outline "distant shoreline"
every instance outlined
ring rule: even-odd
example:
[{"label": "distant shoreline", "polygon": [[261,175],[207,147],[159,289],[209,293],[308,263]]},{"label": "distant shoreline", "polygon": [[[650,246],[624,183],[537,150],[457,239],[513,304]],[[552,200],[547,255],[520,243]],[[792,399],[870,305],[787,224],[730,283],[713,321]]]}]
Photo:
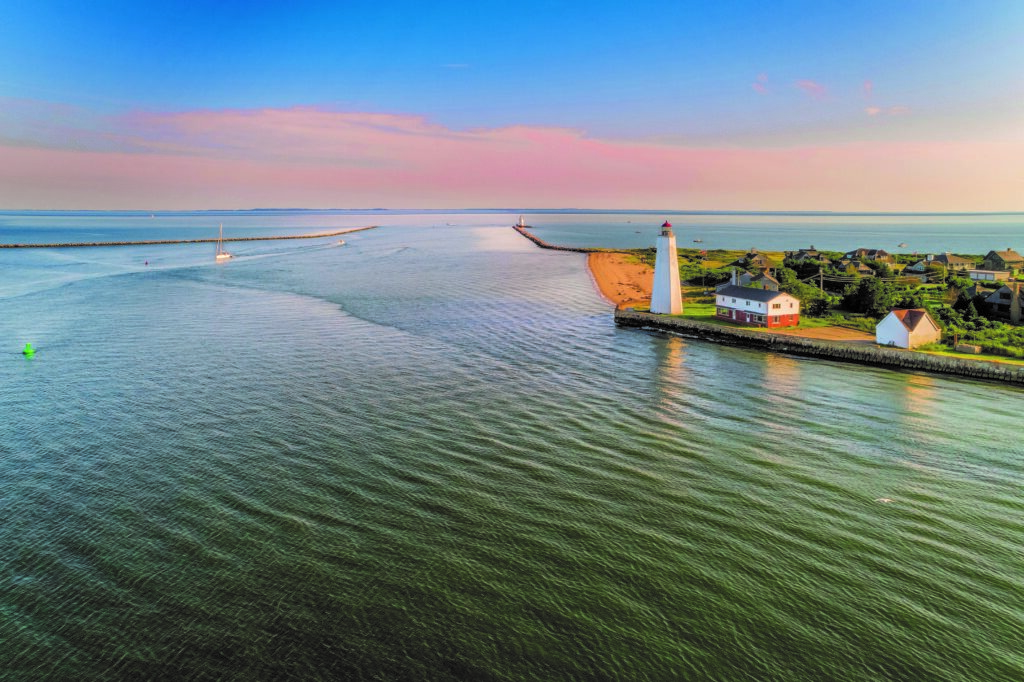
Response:
[{"label": "distant shoreline", "polygon": [[336,236],[373,229],[379,226],[374,225],[324,233],[297,235],[223,238],[223,241],[216,238],[186,239],[176,240],[142,240],[98,242],[50,243],[30,243],[0,244],[0,248],[72,248],[95,247],[113,247],[124,246],[214,243],[219,241],[228,242],[263,241],[280,240],[310,239]]}]

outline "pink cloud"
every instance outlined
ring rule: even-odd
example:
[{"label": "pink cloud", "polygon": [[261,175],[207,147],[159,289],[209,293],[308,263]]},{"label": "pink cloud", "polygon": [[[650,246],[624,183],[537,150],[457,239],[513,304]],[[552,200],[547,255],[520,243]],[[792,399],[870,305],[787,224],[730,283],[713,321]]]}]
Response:
[{"label": "pink cloud", "polygon": [[759,82],[754,82],[751,87],[757,92],[761,94],[767,94],[768,89],[763,83]]},{"label": "pink cloud", "polygon": [[575,129],[528,126],[453,130],[416,116],[294,108],[166,113],[138,112],[119,121],[124,128],[112,142],[117,148],[57,149],[38,145],[0,146],[0,206],[15,208],[198,208],[270,206],[336,207],[341,206],[435,207],[516,205],[585,206],[648,208],[655,206],[776,210],[824,208],[838,210],[1019,210],[1019,160],[1024,154],[1024,142],[854,143],[773,148],[695,147],[592,138]]},{"label": "pink cloud", "polygon": [[868,98],[872,97],[873,91],[873,82],[870,80],[865,80],[863,83],[863,89],[864,95]]},{"label": "pink cloud", "polygon": [[823,98],[826,95],[827,91],[826,87],[812,80],[808,80],[799,80],[794,83],[794,86],[802,90],[810,96],[817,99]]},{"label": "pink cloud", "polygon": [[903,106],[880,107],[876,106],[869,106],[864,109],[865,113],[870,116],[886,115],[893,116],[906,114],[910,112],[909,107]]}]

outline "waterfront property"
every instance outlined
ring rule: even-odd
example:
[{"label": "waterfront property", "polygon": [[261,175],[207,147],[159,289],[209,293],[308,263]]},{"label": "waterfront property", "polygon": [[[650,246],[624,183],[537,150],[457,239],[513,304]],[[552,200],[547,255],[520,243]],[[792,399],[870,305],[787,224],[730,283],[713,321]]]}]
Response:
[{"label": "waterfront property", "polygon": [[1008,320],[1013,324],[1019,324],[1024,317],[1023,304],[1021,293],[1022,282],[1009,282],[988,296],[985,301],[990,307],[995,316]]},{"label": "waterfront property", "polygon": [[[779,291],[779,284],[777,279],[770,274],[768,269],[755,273],[744,271],[736,277],[734,283],[744,287],[750,287],[775,291]],[[729,285],[729,282],[716,286],[716,290]]]},{"label": "waterfront property", "polygon": [[983,261],[981,269],[1013,272],[1024,267],[1024,257],[1012,249],[1008,248],[1006,250],[1000,251],[993,250],[988,252]]},{"label": "waterfront property", "polygon": [[764,254],[759,252],[757,248],[751,248],[751,250],[741,259],[733,264],[740,266],[755,268],[761,270],[768,270],[777,268],[778,264],[773,260]]},{"label": "waterfront property", "polygon": [[876,327],[876,342],[883,346],[891,346],[910,349],[930,343],[938,342],[941,337],[941,329],[925,309],[897,309],[892,311],[879,322]]},{"label": "waterfront property", "polygon": [[935,255],[929,254],[923,259],[906,267],[905,271],[916,272],[924,272],[929,265],[940,265],[949,270],[962,271],[972,269],[975,264],[973,260],[961,257],[951,253],[947,252]]},{"label": "waterfront property", "polygon": [[795,326],[799,325],[800,301],[791,295],[767,289],[758,289],[729,284],[716,291],[716,318],[753,326],[773,328]]},{"label": "waterfront property", "polygon": [[802,263],[810,261],[815,261],[824,264],[829,264],[831,261],[812,245],[807,249],[802,248],[796,251],[785,251],[785,258],[796,263]]},{"label": "waterfront property", "polygon": [[876,249],[858,248],[844,254],[845,259],[858,261],[869,260],[891,264],[895,262],[892,255],[882,249]]}]

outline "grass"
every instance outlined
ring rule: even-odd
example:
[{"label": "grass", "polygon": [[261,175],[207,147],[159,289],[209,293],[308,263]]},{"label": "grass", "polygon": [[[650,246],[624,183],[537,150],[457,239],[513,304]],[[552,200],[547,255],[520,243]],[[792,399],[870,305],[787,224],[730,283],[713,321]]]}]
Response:
[{"label": "grass", "polygon": [[1024,360],[1000,355],[959,353],[951,350],[927,350],[915,349],[914,352],[926,353],[932,355],[962,359],[984,361],[995,362],[1020,366],[1024,366]]}]

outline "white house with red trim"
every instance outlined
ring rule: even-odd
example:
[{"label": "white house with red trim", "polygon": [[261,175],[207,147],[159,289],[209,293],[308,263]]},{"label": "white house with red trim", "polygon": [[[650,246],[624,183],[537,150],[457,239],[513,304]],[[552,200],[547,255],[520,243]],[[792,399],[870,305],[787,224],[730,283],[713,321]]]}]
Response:
[{"label": "white house with red trim", "polygon": [[894,309],[876,325],[876,342],[880,345],[896,346],[902,348],[914,348],[922,345],[939,341],[941,337],[941,329],[925,309]]},{"label": "white house with red trim", "polygon": [[791,295],[783,292],[739,286],[732,283],[719,288],[716,292],[716,318],[753,326],[773,328],[795,326],[799,325],[800,309],[800,301]]}]

